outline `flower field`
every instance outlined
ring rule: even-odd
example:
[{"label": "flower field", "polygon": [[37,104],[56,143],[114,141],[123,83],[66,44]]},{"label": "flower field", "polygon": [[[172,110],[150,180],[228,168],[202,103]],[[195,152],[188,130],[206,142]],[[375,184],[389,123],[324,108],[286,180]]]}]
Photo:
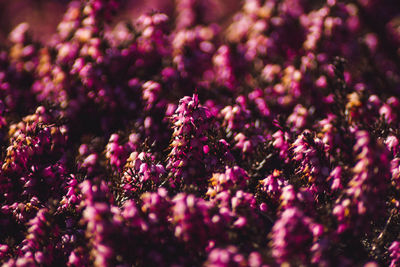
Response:
[{"label": "flower field", "polygon": [[238,11],[215,15],[223,0],[177,0],[167,14],[152,10],[127,20],[116,21],[128,1],[108,0],[69,1],[55,34],[44,40],[33,35],[29,23],[21,23],[14,28],[0,47],[0,265],[5,266],[272,266],[367,266],[400,266],[400,5],[397,0],[242,0]]}]

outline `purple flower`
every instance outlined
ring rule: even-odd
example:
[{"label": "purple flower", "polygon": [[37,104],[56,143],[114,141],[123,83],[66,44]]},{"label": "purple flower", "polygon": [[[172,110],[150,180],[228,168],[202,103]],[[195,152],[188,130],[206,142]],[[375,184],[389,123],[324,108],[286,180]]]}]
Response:
[{"label": "purple flower", "polygon": [[391,260],[390,267],[392,267],[397,266],[400,262],[400,242],[396,241],[394,241],[389,248],[389,251]]},{"label": "purple flower", "polygon": [[310,260],[308,257],[313,240],[315,240],[322,234],[323,230],[321,225],[313,223],[311,219],[307,217],[297,208],[289,208],[282,212],[279,219],[272,228],[272,254],[278,263],[289,262],[296,262],[297,260],[301,263],[306,264]]}]

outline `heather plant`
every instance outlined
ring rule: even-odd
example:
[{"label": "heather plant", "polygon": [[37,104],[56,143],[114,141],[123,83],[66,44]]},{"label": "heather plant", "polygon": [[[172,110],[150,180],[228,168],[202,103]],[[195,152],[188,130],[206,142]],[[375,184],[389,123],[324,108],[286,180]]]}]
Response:
[{"label": "heather plant", "polygon": [[172,117],[174,131],[172,135],[173,136],[168,157],[168,163],[166,167],[169,171],[169,183],[172,188],[186,187],[188,191],[192,187],[199,192],[204,191],[211,174],[218,163],[218,159],[215,154],[215,149],[211,144],[209,135],[213,129],[213,120],[212,116],[207,108],[199,105],[198,95],[194,94],[193,97],[185,97],[180,100],[179,105]]},{"label": "heather plant", "polygon": [[38,42],[33,36],[28,22],[17,25],[0,49],[0,262],[4,266],[346,266],[398,266],[400,262],[400,156],[399,137],[400,42],[399,25],[400,9],[396,1],[290,0],[244,0],[235,14],[218,19],[216,9],[223,1],[178,0],[172,13],[146,12],[128,21],[118,21],[117,16],[127,1],[107,0],[70,1],[53,37]]}]

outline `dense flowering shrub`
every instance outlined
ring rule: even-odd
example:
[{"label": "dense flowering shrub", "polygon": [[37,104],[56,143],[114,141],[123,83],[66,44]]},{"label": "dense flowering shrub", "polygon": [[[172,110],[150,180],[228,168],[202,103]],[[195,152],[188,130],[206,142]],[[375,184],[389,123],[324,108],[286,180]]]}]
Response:
[{"label": "dense flowering shrub", "polygon": [[243,0],[241,9],[234,15],[221,21],[209,21],[218,1],[178,0],[174,14],[151,13],[143,14],[131,22],[112,24],[113,18],[125,1],[107,0],[71,1],[53,37],[41,43],[31,37],[28,23],[19,24],[10,34],[8,42],[0,48],[0,261],[3,266],[361,266],[400,266],[400,99],[400,9],[396,1],[288,0]]}]

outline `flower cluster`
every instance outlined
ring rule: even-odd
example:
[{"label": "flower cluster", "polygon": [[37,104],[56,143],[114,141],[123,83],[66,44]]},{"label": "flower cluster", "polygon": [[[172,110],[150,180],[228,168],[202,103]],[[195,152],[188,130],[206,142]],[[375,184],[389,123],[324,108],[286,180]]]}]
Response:
[{"label": "flower cluster", "polygon": [[9,39],[0,49],[0,238],[0,264],[7,266],[376,266],[398,266],[400,262],[400,53],[400,10],[393,1],[295,0],[243,0],[241,8],[234,15],[216,19],[217,7],[224,1],[178,0],[172,14],[149,12],[127,22],[113,23],[114,16],[127,2],[114,0],[71,1],[52,39],[40,42],[32,37],[28,23],[19,24],[9,35]]}]

